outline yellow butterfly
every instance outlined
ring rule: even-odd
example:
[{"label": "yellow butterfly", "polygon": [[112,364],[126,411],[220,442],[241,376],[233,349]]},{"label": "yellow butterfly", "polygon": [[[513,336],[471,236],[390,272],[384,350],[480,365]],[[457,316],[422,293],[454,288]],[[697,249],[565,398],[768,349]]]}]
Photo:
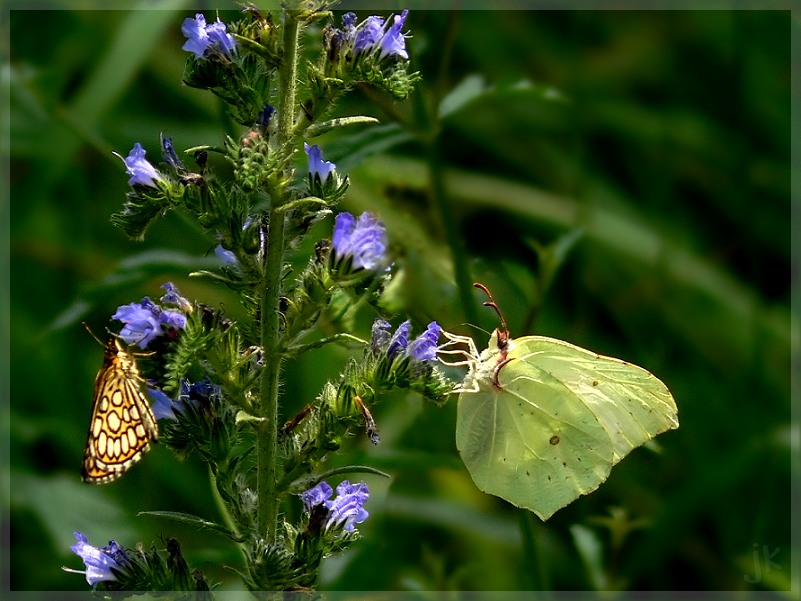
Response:
[{"label": "yellow butterfly", "polygon": [[119,477],[143,456],[150,448],[149,441],[158,442],[158,433],[156,419],[148,402],[140,389],[141,377],[132,354],[125,349],[116,338],[111,338],[105,346],[104,363],[97,375],[94,390],[92,413],[82,467],[82,477],[84,482],[95,484],[111,482]]}]

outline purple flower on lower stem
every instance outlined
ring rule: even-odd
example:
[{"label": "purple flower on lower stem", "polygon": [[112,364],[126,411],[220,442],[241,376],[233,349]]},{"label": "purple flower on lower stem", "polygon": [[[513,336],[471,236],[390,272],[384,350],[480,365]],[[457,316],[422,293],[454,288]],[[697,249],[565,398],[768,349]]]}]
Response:
[{"label": "purple flower on lower stem", "polygon": [[311,514],[314,507],[321,505],[328,509],[328,514],[325,523],[325,528],[340,527],[349,532],[353,531],[356,524],[363,523],[369,515],[362,505],[369,499],[369,489],[365,483],[352,484],[347,479],[337,486],[337,495],[334,499],[330,498],[333,492],[332,487],[323,481],[314,487],[300,494],[306,513]]},{"label": "purple flower on lower stem", "polygon": [[409,11],[405,8],[400,15],[395,15],[393,23],[383,35],[380,41],[380,48],[379,59],[389,55],[399,56],[403,59],[408,59],[408,54],[405,48],[405,35],[401,31]]},{"label": "purple flower on lower stem", "polygon": [[128,561],[127,553],[112,539],[108,546],[100,548],[90,545],[87,538],[77,530],[74,534],[78,542],[70,547],[72,551],[82,559],[86,567],[86,571],[80,571],[63,568],[67,571],[86,574],[87,583],[94,587],[98,582],[118,580],[112,570],[120,571]]},{"label": "purple flower on lower stem", "polygon": [[384,223],[369,212],[362,213],[357,220],[351,213],[344,212],[337,215],[332,238],[333,250],[337,258],[344,258],[351,255],[353,268],[358,269],[376,270],[386,262],[386,235]]},{"label": "purple flower on lower stem", "polygon": [[320,150],[317,145],[310,145],[304,142],[304,149],[308,156],[309,161],[308,165],[309,173],[312,178],[319,176],[321,182],[325,182],[331,173],[336,169],[336,165],[330,161],[324,161]]},{"label": "purple flower on lower stem", "polygon": [[186,51],[193,52],[198,59],[203,58],[209,47],[217,47],[222,54],[229,55],[235,50],[235,42],[233,37],[226,32],[226,25],[218,19],[211,24],[207,24],[203,14],[197,13],[194,19],[188,18],[184,20],[181,29],[187,40],[181,48]]},{"label": "purple flower on lower stem", "polygon": [[138,141],[136,142],[127,157],[123,158],[120,154],[114,153],[122,159],[126,167],[126,172],[131,176],[128,181],[130,186],[139,185],[157,188],[156,182],[163,179],[162,175],[150,162],[145,159],[146,152]]}]

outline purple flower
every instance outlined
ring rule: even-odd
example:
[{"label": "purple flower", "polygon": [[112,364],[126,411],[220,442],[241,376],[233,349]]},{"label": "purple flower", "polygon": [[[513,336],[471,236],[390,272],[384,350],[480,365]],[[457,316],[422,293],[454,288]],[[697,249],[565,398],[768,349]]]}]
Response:
[{"label": "purple flower", "polygon": [[162,137],[161,140],[162,152],[162,156],[165,162],[175,171],[183,171],[185,167],[175,151],[170,137]]},{"label": "purple flower", "polygon": [[324,481],[312,488],[300,494],[306,513],[311,514],[314,507],[321,505],[327,508],[329,512],[326,518],[325,528],[340,527],[349,532],[354,530],[355,524],[359,524],[365,521],[370,514],[362,507],[369,498],[369,489],[365,483],[352,484],[346,480],[337,486],[337,495],[334,499],[330,499],[333,492],[332,488]]},{"label": "purple flower", "polygon": [[[183,329],[186,325],[186,317],[182,311],[176,311],[163,308],[145,296],[139,303],[132,303],[118,307],[112,318],[120,321],[124,324],[118,335],[128,344],[138,344],[143,350],[154,339],[164,333],[164,327],[178,329]],[[186,311],[191,311],[191,305],[188,300],[181,296],[175,286],[168,282],[161,287],[167,291],[161,300],[166,304],[173,304]]]},{"label": "purple flower", "polygon": [[410,321],[406,320],[400,325],[392,336],[387,351],[387,355],[390,360],[397,356],[405,354],[407,350],[409,342],[409,334],[411,326]]},{"label": "purple flower", "polygon": [[376,356],[386,352],[387,359],[393,360],[396,358],[411,357],[414,362],[422,362],[436,360],[438,348],[437,343],[442,332],[442,328],[434,321],[428,324],[427,329],[415,339],[409,343],[409,336],[411,325],[408,320],[399,325],[394,333],[390,335],[391,325],[382,319],[376,319],[372,327],[371,350]]},{"label": "purple flower", "polygon": [[116,581],[117,579],[112,570],[121,570],[121,566],[128,562],[128,558],[124,550],[112,539],[106,547],[98,548],[88,544],[88,540],[81,532],[77,531],[73,533],[78,542],[70,547],[72,551],[82,559],[86,567],[86,571],[80,571],[65,569],[67,571],[86,574],[87,583],[93,586],[102,581]]},{"label": "purple flower", "polygon": [[354,47],[354,52],[356,55],[371,50],[381,40],[383,33],[383,27],[384,19],[377,16],[368,16],[356,29]]},{"label": "purple flower", "polygon": [[404,59],[408,59],[408,54],[405,48],[405,36],[401,31],[409,11],[405,8],[400,15],[395,15],[393,24],[389,28],[383,35],[380,41],[380,50],[379,59],[389,55],[397,55]]},{"label": "purple flower", "polygon": [[176,306],[184,312],[192,312],[192,305],[185,297],[181,296],[177,288],[171,282],[167,282],[160,287],[166,291],[160,299],[162,303]]},{"label": "purple flower", "polygon": [[193,52],[198,59],[203,58],[209,47],[217,47],[223,54],[230,55],[235,47],[234,38],[226,32],[226,25],[218,19],[213,24],[207,25],[203,14],[197,13],[194,19],[188,18],[184,20],[181,29],[187,41],[181,48],[186,51]]},{"label": "purple flower", "polygon": [[268,104],[264,104],[262,110],[257,117],[257,125],[263,128],[267,128],[269,125],[272,117],[275,112],[275,108],[273,106]]},{"label": "purple flower", "polygon": [[219,243],[215,248],[214,251],[215,254],[224,264],[233,266],[237,264],[238,262],[236,255],[234,252],[223,248]]},{"label": "purple flower", "polygon": [[152,409],[156,419],[165,419],[176,420],[179,414],[183,414],[189,405],[197,408],[202,404],[209,404],[213,398],[218,397],[222,389],[206,378],[200,382],[192,383],[185,379],[181,381],[179,393],[177,399],[172,399],[159,389],[148,387],[147,391],[153,401]]},{"label": "purple flower", "polygon": [[[218,244],[214,250],[215,255],[226,265],[233,266],[238,264],[236,253],[223,247],[222,244]],[[245,232],[250,226],[253,220],[252,216],[247,216],[242,226],[242,232]],[[223,238],[222,233],[218,231],[217,236],[218,240]]]},{"label": "purple flower", "polygon": [[369,490],[365,483],[352,484],[345,479],[337,488],[337,497],[328,503],[329,513],[327,521],[327,527],[340,526],[348,532],[352,532],[356,524],[363,523],[370,514],[362,507],[369,498]]},{"label": "purple flower", "polygon": [[309,159],[309,173],[312,178],[319,176],[321,182],[325,182],[329,175],[336,169],[336,165],[332,162],[323,160],[321,152],[317,145],[310,146],[304,142],[304,147]]},{"label": "purple flower", "polygon": [[122,158],[120,154],[114,153],[122,159],[126,167],[126,172],[131,176],[128,181],[128,185],[139,185],[157,188],[156,181],[164,179],[161,174],[150,162],[145,159],[146,152],[138,142],[136,142],[126,158]]},{"label": "purple flower", "polygon": [[320,483],[304,492],[299,495],[304,505],[305,509],[309,514],[314,506],[326,504],[333,493],[333,490],[327,482],[321,481]]},{"label": "purple flower", "polygon": [[375,270],[385,263],[387,242],[384,224],[376,217],[368,212],[361,213],[357,221],[351,213],[344,212],[337,215],[332,238],[332,244],[334,252],[338,258],[352,256],[353,260],[352,264],[355,269]]},{"label": "purple flower", "polygon": [[352,12],[348,12],[342,15],[342,20],[343,28],[347,30],[348,29],[355,27],[357,19],[356,14]]},{"label": "purple flower", "polygon": [[419,336],[409,345],[408,349],[414,359],[421,362],[435,360],[437,356],[436,354],[438,349],[437,343],[443,329],[438,325],[436,321],[433,321],[428,324],[426,331]]},{"label": "purple flower", "polygon": [[162,391],[155,388],[147,387],[148,394],[152,400],[151,408],[156,419],[168,419],[173,420],[177,419],[175,412],[176,409],[175,402]]},{"label": "purple flower", "polygon": [[151,341],[162,333],[159,317],[161,309],[146,296],[138,303],[131,303],[127,305],[120,306],[111,318],[120,321],[124,324],[118,335],[129,344],[138,344],[142,349],[146,348]]}]

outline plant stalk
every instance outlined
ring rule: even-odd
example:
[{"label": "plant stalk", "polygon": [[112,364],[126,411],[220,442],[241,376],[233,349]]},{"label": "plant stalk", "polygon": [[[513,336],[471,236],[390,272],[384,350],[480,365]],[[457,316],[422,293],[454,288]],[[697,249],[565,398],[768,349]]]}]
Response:
[{"label": "plant stalk", "polygon": [[[258,415],[264,419],[257,425],[257,455],[258,527],[261,536],[271,545],[276,543],[279,507],[279,492],[276,488],[277,457],[279,376],[283,357],[280,340],[279,300],[281,296],[281,283],[284,260],[284,214],[280,207],[289,200],[285,187],[281,192],[285,197],[273,197],[269,212],[266,236],[262,240],[264,268],[260,293],[261,345],[264,350],[265,363],[261,377],[261,400]],[[295,113],[299,34],[300,26],[298,14],[286,10],[283,37],[284,56],[279,72],[278,124],[273,138],[275,142],[274,151],[287,152],[290,144]]]}]

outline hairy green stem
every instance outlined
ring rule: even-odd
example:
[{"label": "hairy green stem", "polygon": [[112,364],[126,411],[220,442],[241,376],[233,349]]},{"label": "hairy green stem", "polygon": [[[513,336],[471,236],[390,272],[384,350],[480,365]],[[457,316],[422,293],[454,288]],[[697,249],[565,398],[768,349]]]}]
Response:
[{"label": "hairy green stem", "polygon": [[[273,197],[270,209],[266,237],[263,236],[264,270],[260,288],[261,347],[265,350],[265,363],[261,377],[261,399],[258,416],[264,419],[257,426],[257,452],[258,526],[260,534],[269,545],[276,543],[279,506],[279,492],[276,488],[276,464],[277,454],[279,377],[283,355],[280,351],[280,325],[278,304],[281,296],[281,280],[284,261],[284,215],[279,206],[289,199]],[[278,126],[274,135],[275,149],[280,152],[285,151],[291,140],[294,117],[297,79],[298,43],[300,26],[297,14],[287,11],[285,15],[283,38],[284,55],[279,74]]]}]

